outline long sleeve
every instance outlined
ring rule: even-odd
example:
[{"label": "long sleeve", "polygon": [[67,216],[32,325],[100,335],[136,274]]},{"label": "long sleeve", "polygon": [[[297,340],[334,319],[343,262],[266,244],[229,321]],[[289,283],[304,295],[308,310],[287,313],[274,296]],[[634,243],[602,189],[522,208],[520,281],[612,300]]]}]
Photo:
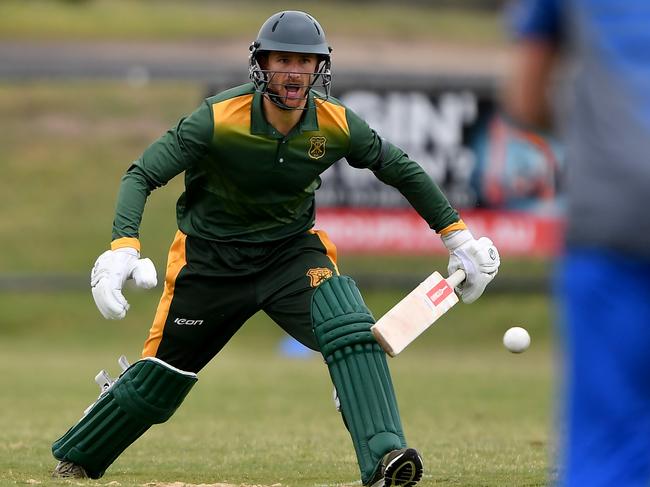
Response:
[{"label": "long sleeve", "polygon": [[459,216],[440,189],[418,163],[412,160],[399,148],[382,138],[361,119],[348,108],[347,113],[348,124],[350,131],[350,150],[346,158],[351,166],[358,168],[367,168],[373,171],[376,177],[384,183],[394,187],[408,200],[411,205],[433,230],[438,232],[459,220]]},{"label": "long sleeve", "polygon": [[151,191],[166,184],[173,178],[198,162],[205,156],[213,136],[214,123],[209,105],[204,102],[199,108],[186,118],[181,119],[177,125],[169,130],[145,150],[141,157],[133,163],[122,178],[117,200],[112,236],[113,240],[125,237],[138,238],[140,225],[146,201]]}]

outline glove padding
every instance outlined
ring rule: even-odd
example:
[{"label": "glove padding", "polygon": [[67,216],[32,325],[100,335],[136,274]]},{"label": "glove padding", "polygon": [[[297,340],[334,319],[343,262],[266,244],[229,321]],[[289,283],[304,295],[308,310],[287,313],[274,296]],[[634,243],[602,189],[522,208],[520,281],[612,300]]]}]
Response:
[{"label": "glove padding", "polygon": [[122,289],[127,279],[133,279],[136,287],[147,289],[155,287],[157,283],[156,269],[149,258],[139,259],[139,253],[135,248],[126,247],[114,250],[109,250],[100,255],[96,261],[91,272],[91,282],[92,294],[97,307],[104,318],[109,319],[123,319],[130,306],[122,293]]},{"label": "glove padding", "polygon": [[[498,251],[491,240],[485,236],[475,240],[468,230],[453,233],[463,232],[462,239],[460,235],[455,235],[453,239],[443,240],[450,250],[450,257],[448,268],[449,276],[458,269],[464,269],[466,276],[465,280],[455,288],[464,303],[472,303],[480,297],[488,284],[492,281],[497,274],[500,263],[500,259]],[[463,241],[459,245],[453,246],[459,240]]]}]

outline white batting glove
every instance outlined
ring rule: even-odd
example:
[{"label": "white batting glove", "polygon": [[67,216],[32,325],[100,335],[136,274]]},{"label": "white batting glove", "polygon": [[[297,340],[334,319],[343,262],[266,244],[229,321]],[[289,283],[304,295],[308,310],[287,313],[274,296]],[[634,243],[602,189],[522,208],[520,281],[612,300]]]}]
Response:
[{"label": "white batting glove", "polygon": [[485,236],[476,240],[468,229],[452,232],[442,237],[443,242],[450,252],[450,257],[448,268],[449,276],[458,269],[464,269],[466,276],[465,280],[455,288],[464,303],[472,303],[480,297],[488,284],[492,281],[497,274],[500,263],[500,259],[498,251],[491,240]]},{"label": "white batting glove", "polygon": [[136,287],[147,289],[155,287],[157,283],[157,279],[155,267],[150,259],[140,259],[138,250],[128,247],[113,250],[109,250],[100,255],[96,261],[91,272],[91,282],[92,294],[97,307],[104,318],[109,319],[123,319],[130,306],[122,293],[122,289],[127,279],[133,279]]}]

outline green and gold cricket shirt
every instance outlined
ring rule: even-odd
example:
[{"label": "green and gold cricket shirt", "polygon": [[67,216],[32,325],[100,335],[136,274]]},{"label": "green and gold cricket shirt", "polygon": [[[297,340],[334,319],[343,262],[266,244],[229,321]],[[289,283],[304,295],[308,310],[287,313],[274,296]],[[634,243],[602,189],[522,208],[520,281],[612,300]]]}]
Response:
[{"label": "green and gold cricket shirt", "polygon": [[313,226],[315,218],[315,192],[321,184],[320,175],[338,160],[344,158],[355,168],[369,169],[382,181],[397,188],[435,231],[453,227],[460,218],[430,177],[400,149],[383,139],[353,112],[334,98],[325,99],[318,93],[310,92],[308,105],[298,125],[286,136],[274,129],[264,118],[261,94],[249,83],[208,98],[194,111],[147,148],[128,170],[121,183],[113,229],[113,239],[137,238],[146,200],[151,191],[165,184],[176,175],[184,172],[185,190],[177,202],[178,227],[184,234],[211,240],[255,243],[276,241],[304,232]]}]

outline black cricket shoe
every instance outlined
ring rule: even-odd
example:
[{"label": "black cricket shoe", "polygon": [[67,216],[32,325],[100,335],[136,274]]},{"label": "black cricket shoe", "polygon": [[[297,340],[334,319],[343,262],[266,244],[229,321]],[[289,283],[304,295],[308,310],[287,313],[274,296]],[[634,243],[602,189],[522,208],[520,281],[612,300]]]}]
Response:
[{"label": "black cricket shoe", "polygon": [[422,477],[423,473],[423,465],[421,457],[415,449],[411,448],[394,450],[386,454],[382,459],[379,464],[376,472],[365,487],[414,487]]},{"label": "black cricket shoe", "polygon": [[54,470],[52,474],[52,478],[77,479],[82,479],[89,478],[84,468],[71,462],[67,461],[59,461]]}]

